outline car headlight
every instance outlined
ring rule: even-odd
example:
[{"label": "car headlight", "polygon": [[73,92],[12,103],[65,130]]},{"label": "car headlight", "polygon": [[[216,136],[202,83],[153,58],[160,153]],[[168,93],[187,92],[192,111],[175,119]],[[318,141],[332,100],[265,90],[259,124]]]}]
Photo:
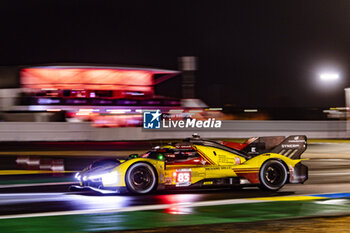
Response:
[{"label": "car headlight", "polygon": [[103,174],[91,176],[88,177],[88,179],[96,182],[98,181],[102,181],[102,183],[104,186],[109,185],[113,185],[117,183],[118,181],[118,173],[114,171],[115,172],[111,172]]},{"label": "car headlight", "polygon": [[104,186],[108,185],[112,185],[117,184],[118,180],[118,173],[114,171],[115,172],[112,172],[101,175],[102,182]]},{"label": "car headlight", "polygon": [[79,172],[77,172],[74,177],[76,178],[74,179],[80,180],[81,176]]}]

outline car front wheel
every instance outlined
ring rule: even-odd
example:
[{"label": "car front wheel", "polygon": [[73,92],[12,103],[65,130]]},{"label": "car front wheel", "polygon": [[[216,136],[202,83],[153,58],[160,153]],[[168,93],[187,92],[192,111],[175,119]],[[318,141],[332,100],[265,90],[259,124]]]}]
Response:
[{"label": "car front wheel", "polygon": [[138,194],[146,194],[152,192],[156,187],[157,183],[156,174],[154,170],[150,164],[144,163],[140,162],[142,163],[136,163],[131,166],[128,170],[126,174],[125,180],[128,191]]}]

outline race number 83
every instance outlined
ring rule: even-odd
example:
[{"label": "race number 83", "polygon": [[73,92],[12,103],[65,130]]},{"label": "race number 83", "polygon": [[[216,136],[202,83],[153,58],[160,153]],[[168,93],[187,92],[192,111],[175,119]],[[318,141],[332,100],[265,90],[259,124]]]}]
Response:
[{"label": "race number 83", "polygon": [[180,183],[190,182],[191,178],[190,172],[181,172],[177,174],[177,182]]}]

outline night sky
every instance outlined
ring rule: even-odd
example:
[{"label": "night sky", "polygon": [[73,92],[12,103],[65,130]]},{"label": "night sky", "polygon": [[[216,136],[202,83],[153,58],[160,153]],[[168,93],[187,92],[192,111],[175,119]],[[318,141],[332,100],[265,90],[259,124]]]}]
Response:
[{"label": "night sky", "polygon": [[[28,1],[1,1],[0,14],[0,65],[13,65],[67,62],[150,66],[159,68],[178,69],[178,57],[185,55],[198,56],[198,65],[196,89],[197,97],[202,99],[211,106],[221,106],[228,104],[239,107],[332,107],[344,105],[344,88],[350,85],[350,2],[333,0],[323,1],[232,1],[116,1],[90,0]],[[159,93],[177,97],[181,97],[181,77],[162,83],[157,89]],[[335,71],[340,73],[341,81],[331,84],[321,84],[318,80],[319,72]]]}]

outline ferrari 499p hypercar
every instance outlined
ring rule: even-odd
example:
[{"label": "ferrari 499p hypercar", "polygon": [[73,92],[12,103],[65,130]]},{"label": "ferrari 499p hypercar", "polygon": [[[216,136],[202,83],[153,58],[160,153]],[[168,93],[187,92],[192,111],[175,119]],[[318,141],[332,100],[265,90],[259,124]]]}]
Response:
[{"label": "ferrari 499p hypercar", "polygon": [[110,159],[98,160],[74,176],[79,180],[80,185],[74,188],[87,188],[104,193],[108,192],[144,194],[163,189],[224,187],[237,186],[258,186],[263,190],[277,191],[288,183],[304,183],[308,177],[308,168],[301,163],[300,155],[307,149],[306,136],[272,137],[265,137],[251,138],[244,143],[236,143],[201,139],[197,134],[192,137],[188,138],[179,143],[156,147],[142,155],[132,154],[125,160]]}]

